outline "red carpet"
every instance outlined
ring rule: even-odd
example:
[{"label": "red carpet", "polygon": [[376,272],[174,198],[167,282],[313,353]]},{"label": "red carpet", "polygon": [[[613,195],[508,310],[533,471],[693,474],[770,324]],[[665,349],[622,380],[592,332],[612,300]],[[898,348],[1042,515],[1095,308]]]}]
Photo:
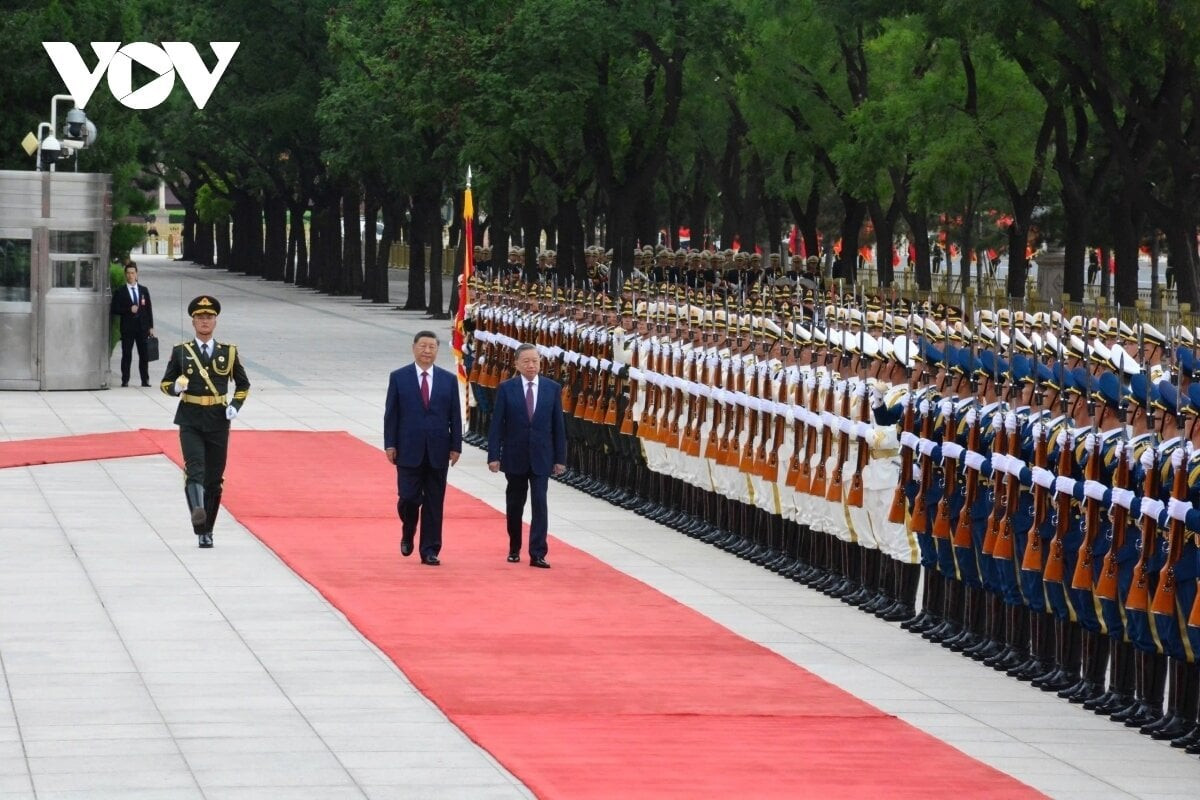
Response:
[{"label": "red carpet", "polygon": [[[429,569],[399,555],[394,472],[380,451],[344,433],[236,432],[223,500],[230,512],[334,604],[461,728],[541,797],[922,797],[1016,798],[1040,796],[1027,786],[884,713],[580,551],[552,541],[550,572],[507,563],[503,516],[471,496],[449,489],[442,567]],[[144,431],[170,458],[180,461],[175,431]],[[24,442],[29,453],[43,453],[38,443]],[[0,445],[0,464],[6,461],[9,444]]]}]

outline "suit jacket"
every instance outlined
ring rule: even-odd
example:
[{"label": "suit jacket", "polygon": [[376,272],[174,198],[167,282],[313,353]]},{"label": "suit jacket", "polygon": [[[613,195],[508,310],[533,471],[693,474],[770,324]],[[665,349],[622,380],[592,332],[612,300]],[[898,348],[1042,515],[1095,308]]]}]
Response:
[{"label": "suit jacket", "polygon": [[[206,360],[192,339],[174,346],[168,360],[160,387],[163,393],[173,396],[187,395],[196,398],[212,399],[208,406],[182,400],[177,407],[174,423],[178,425],[186,425],[206,430],[227,429],[230,424],[226,417],[226,405],[231,405],[240,410],[248,395],[250,383],[235,345],[213,341],[213,353]],[[174,382],[181,376],[188,376],[188,386],[182,394],[175,393]],[[231,378],[235,384],[232,401],[227,401],[228,385]],[[206,372],[214,388],[203,377]]]},{"label": "suit jacket", "polygon": [[146,335],[154,326],[152,304],[150,292],[144,285],[138,284],[139,310],[136,314],[131,311],[132,304],[128,284],[123,284],[121,288],[114,291],[110,305],[110,315],[119,317],[120,323],[120,332],[122,336],[139,336]]},{"label": "suit jacket", "polygon": [[531,473],[538,476],[550,476],[555,464],[566,464],[566,439],[560,384],[543,376],[539,376],[536,405],[532,421],[526,411],[523,377],[518,375],[498,385],[488,441],[488,463],[499,461],[502,472],[518,474]]},{"label": "suit jacket", "polygon": [[426,453],[433,468],[448,468],[450,452],[462,452],[462,417],[457,377],[452,373],[435,365],[430,371],[430,401],[428,410],[424,406],[420,390],[419,372],[415,363],[393,371],[390,375],[384,418],[384,448],[395,448],[397,452],[396,462],[397,466],[416,467],[421,465]]}]

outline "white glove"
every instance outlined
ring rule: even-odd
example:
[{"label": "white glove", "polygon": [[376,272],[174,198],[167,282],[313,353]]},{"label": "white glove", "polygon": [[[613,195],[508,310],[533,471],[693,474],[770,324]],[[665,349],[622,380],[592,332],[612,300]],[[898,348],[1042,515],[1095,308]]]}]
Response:
[{"label": "white glove", "polygon": [[942,399],[939,403],[939,411],[944,416],[949,416],[953,411],[954,403],[949,397]]},{"label": "white glove", "polygon": [[1033,441],[1040,441],[1044,428],[1043,423],[1039,422],[1033,423],[1031,430]]},{"label": "white glove", "polygon": [[1169,517],[1180,522],[1186,522],[1188,512],[1192,510],[1192,506],[1189,502],[1172,497],[1168,502],[1166,508]]},{"label": "white glove", "polygon": [[1007,473],[1008,456],[1001,453],[993,453],[991,457],[991,464],[993,472],[998,472]]},{"label": "white glove", "polygon": [[1011,434],[1016,432],[1017,428],[1017,420],[1015,412],[1009,411],[1005,417],[1005,428],[1007,432]]},{"label": "white glove", "polygon": [[1150,517],[1156,522],[1164,509],[1164,505],[1162,501],[1155,498],[1147,498],[1143,497],[1140,506],[1142,516]]},{"label": "white glove", "polygon": [[1112,503],[1121,507],[1128,511],[1131,507],[1134,496],[1134,491],[1117,487],[1112,489]]},{"label": "white glove", "polygon": [[225,413],[226,419],[231,421],[237,417],[239,412],[237,408],[231,405],[226,407]]},{"label": "white glove", "polygon": [[915,450],[917,448],[919,439],[912,431],[904,431],[900,437],[901,446],[906,448]]},{"label": "white glove", "polygon": [[1055,491],[1060,494],[1073,495],[1074,490],[1076,483],[1074,479],[1067,476],[1057,476],[1055,482]]},{"label": "white glove", "polygon": [[174,391],[178,394],[182,394],[186,389],[189,383],[189,380],[187,376],[179,376],[174,383]]},{"label": "white glove", "polygon": [[919,443],[919,447],[921,454],[927,457],[932,456],[934,450],[937,444],[931,440],[923,439]]},{"label": "white glove", "polygon": [[955,442],[943,442],[942,449],[943,459],[948,459],[959,460],[964,452],[964,448]]},{"label": "white glove", "polygon": [[1147,447],[1141,454],[1139,460],[1142,467],[1145,471],[1150,471],[1154,469],[1156,457],[1155,448],[1151,447]]},{"label": "white glove", "polygon": [[922,399],[918,405],[918,409],[922,417],[927,416],[930,412],[930,402],[926,399]]},{"label": "white glove", "polygon": [[967,450],[964,454],[964,462],[967,468],[977,471],[980,471],[986,458],[979,452]]},{"label": "white glove", "polygon": [[1035,485],[1048,490],[1053,486],[1056,476],[1050,470],[1040,467],[1034,466],[1031,471],[1032,473],[1032,481]]},{"label": "white glove", "polygon": [[966,418],[966,424],[969,428],[975,424],[978,417],[977,409],[973,407],[967,411]]},{"label": "white glove", "polygon": [[883,393],[876,387],[872,385],[870,388],[870,402],[872,407],[877,407],[883,404],[884,397]]},{"label": "white glove", "polygon": [[1063,450],[1067,447],[1068,435],[1066,431],[1060,431],[1056,439],[1056,444],[1059,450]]},{"label": "white glove", "polygon": [[912,480],[916,482],[921,482],[921,468],[918,464],[914,463],[912,466]]},{"label": "white glove", "polygon": [[864,440],[868,440],[872,438],[874,431],[874,427],[869,423],[861,421],[855,422],[854,431],[854,435],[858,438]]},{"label": "white glove", "polygon": [[1084,494],[1086,498],[1099,502],[1103,501],[1105,492],[1107,491],[1107,487],[1103,484],[1094,480],[1085,480],[1084,485]]},{"label": "white glove", "polygon": [[1085,452],[1092,453],[1094,450],[1096,442],[1096,437],[1094,433],[1089,433],[1085,436],[1084,447]]},{"label": "white glove", "polygon": [[1178,470],[1183,466],[1185,454],[1184,446],[1181,444],[1172,451],[1171,458],[1171,462],[1173,469]]}]

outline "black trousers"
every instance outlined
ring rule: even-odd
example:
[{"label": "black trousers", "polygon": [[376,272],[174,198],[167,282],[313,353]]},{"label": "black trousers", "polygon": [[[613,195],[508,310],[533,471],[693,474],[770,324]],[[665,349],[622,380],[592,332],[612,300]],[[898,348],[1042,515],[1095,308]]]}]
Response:
[{"label": "black trousers", "polygon": [[504,473],[507,481],[506,492],[506,518],[510,553],[519,553],[522,545],[522,516],[527,496],[530,496],[531,516],[529,543],[529,556],[534,559],[546,557],[548,550],[547,538],[548,520],[547,492],[549,477],[531,474]]},{"label": "black trousers", "polygon": [[142,383],[149,383],[149,363],[146,350],[148,334],[131,332],[121,334],[122,355],[120,364],[122,384],[128,384],[130,376],[132,356],[135,345],[138,355],[139,374]]},{"label": "black trousers", "polygon": [[420,465],[416,467],[397,466],[398,496],[397,510],[402,523],[402,534],[406,537],[412,537],[420,524],[420,536],[418,551],[422,558],[439,555],[442,544],[442,528],[444,499],[448,468],[436,468],[431,465],[427,454]]},{"label": "black trousers", "polygon": [[181,449],[184,461],[186,483],[202,484],[205,493],[206,523],[195,531],[211,533],[220,501],[228,451],[229,428],[206,430],[195,426],[181,425],[179,430]]}]

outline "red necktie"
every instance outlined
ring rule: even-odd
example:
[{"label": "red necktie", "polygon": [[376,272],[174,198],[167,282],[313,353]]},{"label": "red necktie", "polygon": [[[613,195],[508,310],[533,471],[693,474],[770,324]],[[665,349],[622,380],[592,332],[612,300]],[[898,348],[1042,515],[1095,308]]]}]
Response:
[{"label": "red necktie", "polygon": [[421,391],[423,404],[426,410],[428,410],[430,401],[430,394],[428,378],[428,373],[423,371],[421,375]]},{"label": "red necktie", "polygon": [[534,413],[533,381],[527,382],[527,387],[525,395],[525,402],[529,419],[532,420]]}]

